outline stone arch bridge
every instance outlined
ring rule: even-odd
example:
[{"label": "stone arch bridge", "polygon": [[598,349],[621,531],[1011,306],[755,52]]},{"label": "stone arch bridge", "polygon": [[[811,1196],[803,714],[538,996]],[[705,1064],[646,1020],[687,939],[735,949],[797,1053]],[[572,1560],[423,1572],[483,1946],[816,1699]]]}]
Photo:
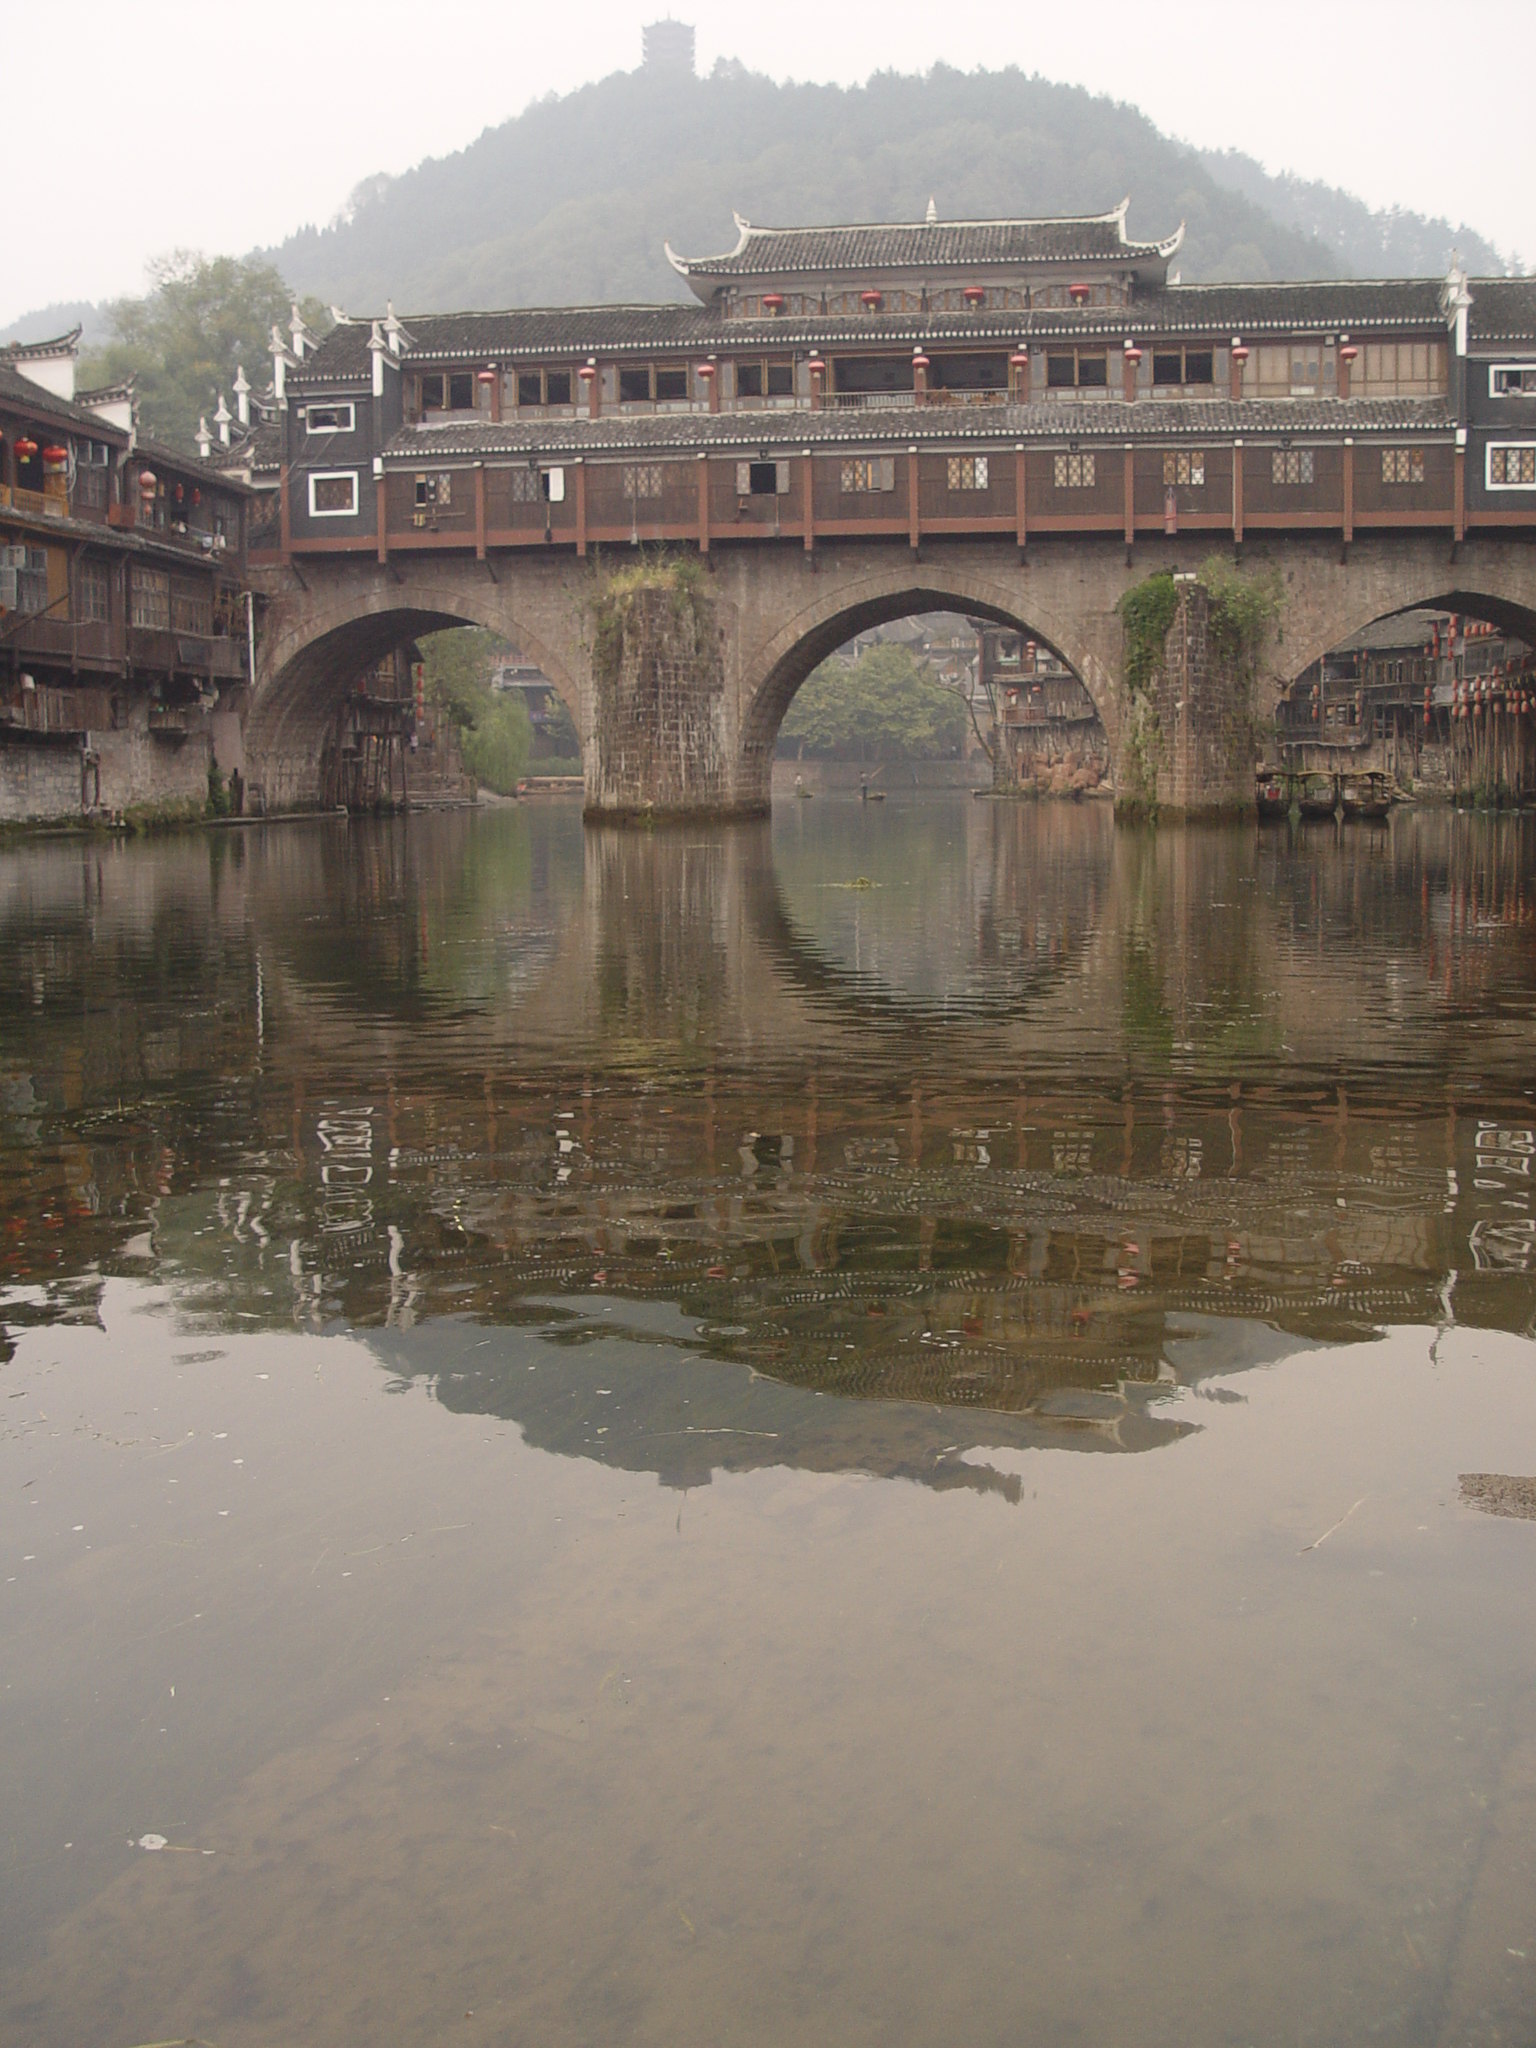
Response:
[{"label": "stone arch bridge", "polygon": [[[796,542],[719,547],[694,560],[701,600],[681,638],[662,618],[641,627],[613,674],[599,674],[594,651],[604,581],[626,559],[531,548],[478,558],[451,552],[395,556],[386,564],[358,554],[321,555],[255,572],[266,606],[246,738],[248,770],[274,809],[318,804],[322,740],[341,696],[369,666],[417,635],[462,623],[492,628],[542,667],[569,709],[582,743],[589,815],[750,815],[767,808],[774,739],[795,692],[818,662],[857,631],[920,611],[949,610],[1015,627],[1053,649],[1080,676],[1104,722],[1117,767],[1126,738],[1120,598],[1158,569],[1194,569],[1210,550],[1200,539],[1156,541],[1078,535],[1031,540],[1027,551],[1004,539],[852,543],[805,549]],[[1169,762],[1166,803],[1189,812],[1238,808],[1252,801],[1252,719],[1269,717],[1282,691],[1327,650],[1382,616],[1429,604],[1484,617],[1536,645],[1536,544],[1524,538],[1472,537],[1453,546],[1445,534],[1379,534],[1341,543],[1322,533],[1265,536],[1238,551],[1244,570],[1277,572],[1282,605],[1252,703],[1231,680],[1198,663],[1183,676],[1164,740]]]}]

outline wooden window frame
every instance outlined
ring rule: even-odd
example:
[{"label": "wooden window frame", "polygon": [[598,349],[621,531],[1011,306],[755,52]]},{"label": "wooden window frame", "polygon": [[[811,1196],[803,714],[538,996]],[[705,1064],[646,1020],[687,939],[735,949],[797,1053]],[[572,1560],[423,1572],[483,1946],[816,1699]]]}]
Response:
[{"label": "wooden window frame", "polygon": [[641,462],[624,465],[622,476],[623,494],[628,502],[660,500],[664,494],[665,482],[665,465],[660,462]]},{"label": "wooden window frame", "polygon": [[71,586],[71,612],[76,622],[110,624],[112,571],[109,564],[86,556],[75,562]]},{"label": "wooden window frame", "polygon": [[1381,449],[1381,480],[1384,487],[1393,488],[1424,484],[1426,474],[1424,449],[1420,446],[1407,446]]},{"label": "wooden window frame", "polygon": [[1163,454],[1163,480],[1165,487],[1205,488],[1205,456],[1203,450],[1169,450]]},{"label": "wooden window frame", "polygon": [[[1503,441],[1488,443],[1485,454],[1485,487],[1491,491],[1505,491],[1526,492],[1536,491],[1536,441]],[[1518,466],[1532,470],[1531,478],[1507,481],[1508,458],[1511,454],[1525,459]],[[1496,481],[1494,475],[1496,455],[1506,459],[1497,466],[1506,470],[1506,478]]]},{"label": "wooden window frame", "polygon": [[[1489,396],[1495,398],[1513,398],[1536,396],[1536,361],[1489,364]],[[1509,389],[1507,383],[1502,385],[1500,379],[1518,378],[1522,381],[1519,389]]]},{"label": "wooden window frame", "polygon": [[895,458],[891,456],[845,457],[841,463],[839,477],[840,494],[847,496],[887,493],[895,491]]},{"label": "wooden window frame", "polygon": [[949,492],[986,492],[989,488],[989,463],[987,454],[952,454],[946,457],[946,487]]},{"label": "wooden window frame", "polygon": [[[310,471],[307,482],[308,511],[311,518],[356,517],[360,507],[361,498],[359,472],[353,468],[349,470]],[[343,506],[322,506],[318,501],[318,485],[346,482],[350,485],[350,504]]]},{"label": "wooden window frame", "polygon": [[[1293,489],[1306,488],[1315,484],[1315,452],[1311,447],[1286,449],[1274,447],[1271,451],[1272,459],[1271,483],[1275,488]],[[1293,467],[1296,473],[1292,476],[1285,473]]]},{"label": "wooden window frame", "polygon": [[1058,452],[1053,457],[1053,487],[1058,490],[1093,489],[1097,487],[1096,451],[1083,452]]},{"label": "wooden window frame", "polygon": [[[354,401],[328,401],[321,403],[312,402],[305,407],[305,431],[310,434],[322,433],[329,434],[341,433],[350,434],[356,432],[356,409]],[[316,425],[315,418],[316,413],[338,415],[332,423]]]}]

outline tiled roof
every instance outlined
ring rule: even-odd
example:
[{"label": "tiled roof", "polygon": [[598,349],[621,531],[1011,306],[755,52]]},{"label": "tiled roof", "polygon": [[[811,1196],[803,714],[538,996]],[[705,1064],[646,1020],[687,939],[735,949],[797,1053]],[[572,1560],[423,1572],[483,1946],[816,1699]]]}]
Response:
[{"label": "tiled roof", "polygon": [[238,492],[247,492],[250,488],[238,478],[226,475],[220,466],[211,459],[206,462],[196,455],[187,453],[169,444],[140,435],[136,443],[136,453],[166,467],[172,467],[217,483],[222,487]]},{"label": "tiled roof", "polygon": [[1314,329],[1350,331],[1386,326],[1418,325],[1444,328],[1438,279],[1399,279],[1170,286],[1129,308],[1129,322],[1162,329],[1250,335],[1264,332]]},{"label": "tiled roof", "polygon": [[1477,343],[1493,343],[1508,340],[1527,342],[1536,341],[1536,277],[1470,280],[1468,287],[1472,302],[1469,317],[1470,338]]},{"label": "tiled roof", "polygon": [[457,424],[401,431],[385,449],[389,463],[406,466],[459,457],[522,456],[597,456],[660,448],[748,453],[763,446],[792,451],[807,446],[876,444],[888,448],[927,443],[1044,441],[1054,445],[1073,439],[1122,445],[1128,440],[1146,444],[1172,439],[1326,435],[1450,434],[1455,424],[1442,399],[1232,401],[1215,399],[1008,405],[743,413],[605,414],[595,421],[582,418],[518,422]]},{"label": "tiled roof", "polygon": [[227,448],[216,441],[209,458],[212,467],[224,473],[249,467],[253,475],[269,472],[275,476],[281,467],[283,452],[283,434],[280,421],[263,419],[238,436]]},{"label": "tiled roof", "polygon": [[1132,243],[1125,238],[1125,207],[1093,217],[967,222],[938,221],[783,229],[755,228],[737,216],[740,238],[735,249],[716,256],[688,260],[668,252],[676,268],[685,276],[713,278],[857,271],[928,270],[1043,263],[1165,260],[1179,244],[1179,234],[1162,243]]},{"label": "tiled roof", "polygon": [[[518,355],[584,355],[599,347],[605,350],[701,345],[703,337],[720,335],[720,321],[696,305],[662,305],[541,308],[403,316],[407,357],[414,363],[463,362]],[[311,382],[371,375],[370,322],[364,318],[336,326],[286,379],[290,387],[307,387]]]},{"label": "tiled roof", "polygon": [[40,419],[47,418],[79,429],[97,439],[125,443],[126,435],[83,405],[60,397],[44,388],[0,358],[0,403],[15,406]]}]

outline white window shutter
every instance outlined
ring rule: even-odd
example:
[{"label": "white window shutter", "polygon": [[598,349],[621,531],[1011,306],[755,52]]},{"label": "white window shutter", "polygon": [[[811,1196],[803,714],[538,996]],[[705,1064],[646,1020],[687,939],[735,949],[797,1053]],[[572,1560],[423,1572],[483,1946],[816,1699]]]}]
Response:
[{"label": "white window shutter", "polygon": [[776,494],[783,495],[788,494],[790,487],[790,465],[788,460],[781,460],[776,462]]},{"label": "white window shutter", "polygon": [[750,463],[746,462],[737,462],[736,467],[736,491],[738,496],[744,497],[750,495],[751,488]]}]

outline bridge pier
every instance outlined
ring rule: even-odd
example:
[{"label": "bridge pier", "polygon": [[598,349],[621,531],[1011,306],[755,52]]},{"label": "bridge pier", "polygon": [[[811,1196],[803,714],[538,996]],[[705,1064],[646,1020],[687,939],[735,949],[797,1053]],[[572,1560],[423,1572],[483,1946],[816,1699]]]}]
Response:
[{"label": "bridge pier", "polygon": [[1173,817],[1228,817],[1251,813],[1255,807],[1255,748],[1251,684],[1217,650],[1211,630],[1211,603],[1206,589],[1193,579],[1178,582],[1176,611],[1164,641],[1161,663],[1146,700],[1132,703],[1121,723],[1121,745],[1116,777],[1117,809],[1125,816],[1141,810]]}]

